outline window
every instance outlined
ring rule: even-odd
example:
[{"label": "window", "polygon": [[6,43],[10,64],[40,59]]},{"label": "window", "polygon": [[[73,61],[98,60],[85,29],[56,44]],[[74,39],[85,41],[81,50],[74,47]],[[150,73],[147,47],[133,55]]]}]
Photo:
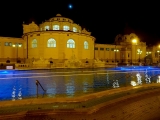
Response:
[{"label": "window", "polygon": [[114,51],[114,48],[111,48],[111,51]]},{"label": "window", "polygon": [[98,47],[95,47],[95,50],[98,50]]},{"label": "window", "polygon": [[5,46],[12,46],[12,43],[10,42],[5,42]]},{"label": "window", "polygon": [[66,31],[70,30],[69,29],[69,26],[63,26],[63,30]]},{"label": "window", "polygon": [[84,41],[84,49],[88,49],[88,42],[86,41]]},{"label": "window", "polygon": [[75,41],[71,39],[70,38],[67,42],[67,48],[75,48]]},{"label": "window", "polygon": [[109,51],[111,49],[107,48],[106,47],[106,51]]},{"label": "window", "polygon": [[5,42],[5,46],[8,46],[8,42]]},{"label": "window", "polygon": [[56,47],[56,41],[52,38],[50,38],[47,43],[47,47]]},{"label": "window", "polygon": [[77,28],[75,27],[73,27],[73,32],[77,32]]},{"label": "window", "polygon": [[37,46],[37,40],[35,38],[32,42],[32,48],[36,48]]},{"label": "window", "polygon": [[49,26],[45,26],[45,30],[49,30]]},{"label": "window", "polygon": [[100,48],[100,50],[104,50],[104,48]]},{"label": "window", "polygon": [[54,25],[53,28],[53,30],[59,30],[59,25]]}]

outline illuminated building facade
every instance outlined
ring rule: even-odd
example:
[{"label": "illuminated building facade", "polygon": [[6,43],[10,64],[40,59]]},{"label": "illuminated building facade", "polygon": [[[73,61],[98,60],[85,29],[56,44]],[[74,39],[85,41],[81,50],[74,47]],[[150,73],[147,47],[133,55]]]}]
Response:
[{"label": "illuminated building facade", "polygon": [[117,35],[115,39],[115,44],[99,44],[95,43],[95,37],[91,36],[91,32],[87,31],[86,29],[82,29],[82,27],[75,23],[71,19],[63,17],[59,14],[57,14],[56,17],[51,18],[48,20],[38,25],[33,22],[29,24],[23,24],[23,33],[22,38],[0,37],[0,63],[15,63],[32,64],[32,62],[41,59],[47,60],[51,63],[63,63],[67,60],[75,58],[85,63],[93,63],[94,59],[98,59],[110,64],[112,63],[131,64],[144,63],[148,61],[155,63],[157,63],[156,55],[150,55],[150,59],[147,55],[153,53],[158,49],[151,49],[150,51],[146,50],[146,43],[140,41],[138,37],[134,33],[122,35]]},{"label": "illuminated building facade", "polygon": [[108,63],[124,63],[135,64],[140,63],[138,62],[144,63],[144,59],[146,56],[146,44],[145,42],[141,42],[138,37],[133,33],[132,33],[128,35],[117,35],[115,39],[115,43],[113,44],[95,44],[95,58],[98,58],[104,60]]}]

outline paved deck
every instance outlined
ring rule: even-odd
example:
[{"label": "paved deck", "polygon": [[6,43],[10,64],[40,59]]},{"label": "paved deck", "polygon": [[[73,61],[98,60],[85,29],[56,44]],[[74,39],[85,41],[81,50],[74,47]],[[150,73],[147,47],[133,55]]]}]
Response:
[{"label": "paved deck", "polygon": [[[160,84],[156,84],[152,83],[153,84],[142,85],[144,86],[132,87],[127,87],[114,89],[100,92],[78,97],[70,98],[42,98],[28,99],[12,101],[4,101],[0,102],[0,119],[33,119],[56,120],[104,120],[115,119],[119,120],[121,119],[126,120],[130,119],[146,120],[150,118],[151,117],[143,117],[148,115],[149,112],[153,120],[153,115],[156,119],[160,117],[158,113],[155,112],[159,112],[160,104],[159,100],[156,99],[160,94]],[[139,106],[140,106],[145,103],[144,100],[147,100],[146,104],[156,104],[156,110],[158,111],[151,112],[149,111],[145,113],[146,115],[141,114],[144,112],[139,112],[143,118],[138,118],[141,116],[133,117],[132,113],[134,111],[135,107],[138,111]],[[157,101],[157,102],[152,100],[152,98],[157,100]],[[129,108],[125,106],[130,106],[128,105],[132,106]],[[138,104],[138,109],[136,107]],[[136,115],[136,111],[134,114]],[[150,107],[152,106],[147,105]],[[147,108],[150,109],[151,111],[151,108]],[[147,102],[150,101],[152,102]]]}]

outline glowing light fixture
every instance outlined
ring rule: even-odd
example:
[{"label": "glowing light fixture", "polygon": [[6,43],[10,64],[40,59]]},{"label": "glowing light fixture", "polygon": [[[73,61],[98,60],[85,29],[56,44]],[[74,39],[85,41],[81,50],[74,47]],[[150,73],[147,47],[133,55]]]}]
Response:
[{"label": "glowing light fixture", "polygon": [[134,39],[133,38],[132,43],[137,43],[137,41],[138,40]]}]

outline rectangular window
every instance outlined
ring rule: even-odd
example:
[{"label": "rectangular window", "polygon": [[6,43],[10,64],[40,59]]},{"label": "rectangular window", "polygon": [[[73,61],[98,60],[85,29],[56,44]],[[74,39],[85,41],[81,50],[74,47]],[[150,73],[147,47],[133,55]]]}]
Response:
[{"label": "rectangular window", "polygon": [[5,42],[5,46],[8,46],[9,43],[7,42]]},{"label": "rectangular window", "polygon": [[98,47],[95,47],[95,50],[98,50]]},{"label": "rectangular window", "polygon": [[10,41],[8,46],[12,46],[12,43]]},{"label": "rectangular window", "polygon": [[12,42],[5,42],[5,46],[12,46]]},{"label": "rectangular window", "polygon": [[109,51],[111,49],[107,48],[106,47],[106,51]]},{"label": "rectangular window", "polygon": [[104,50],[104,48],[100,48],[100,50]]},{"label": "rectangular window", "polygon": [[114,48],[111,48],[111,51],[114,51]]}]

